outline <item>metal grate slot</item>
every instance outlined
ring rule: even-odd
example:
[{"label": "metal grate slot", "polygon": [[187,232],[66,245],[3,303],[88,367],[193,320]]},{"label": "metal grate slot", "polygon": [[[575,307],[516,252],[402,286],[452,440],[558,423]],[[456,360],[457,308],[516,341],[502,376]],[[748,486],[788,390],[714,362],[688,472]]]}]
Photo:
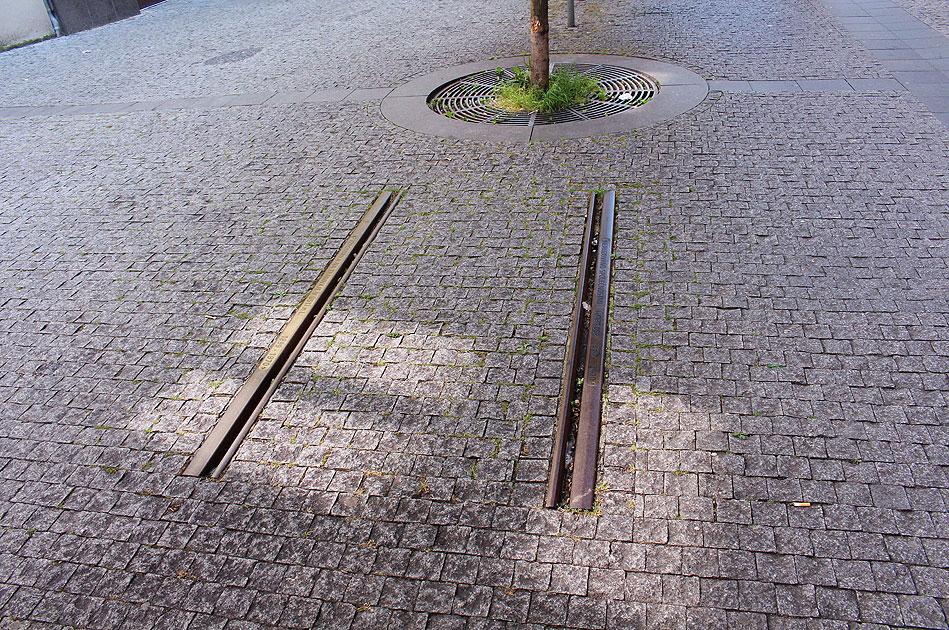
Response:
[{"label": "metal grate slot", "polygon": [[627,68],[600,64],[560,63],[554,65],[553,71],[564,68],[595,78],[606,93],[601,97],[592,98],[583,104],[569,107],[553,113],[532,115],[527,111],[513,112],[496,107],[493,95],[494,88],[503,80],[514,78],[513,68],[503,68],[500,74],[496,69],[482,71],[459,78],[435,90],[427,100],[430,109],[449,118],[466,122],[525,126],[557,124],[606,117],[640,106],[658,94],[660,87],[657,81],[646,74]]}]

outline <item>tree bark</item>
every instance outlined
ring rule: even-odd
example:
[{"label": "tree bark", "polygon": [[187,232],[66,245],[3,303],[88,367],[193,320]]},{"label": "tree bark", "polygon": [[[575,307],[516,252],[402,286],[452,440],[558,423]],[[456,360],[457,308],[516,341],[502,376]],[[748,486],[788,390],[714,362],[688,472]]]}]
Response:
[{"label": "tree bark", "polygon": [[530,32],[530,45],[531,85],[546,91],[549,85],[549,33],[548,10],[548,0],[531,0]]}]

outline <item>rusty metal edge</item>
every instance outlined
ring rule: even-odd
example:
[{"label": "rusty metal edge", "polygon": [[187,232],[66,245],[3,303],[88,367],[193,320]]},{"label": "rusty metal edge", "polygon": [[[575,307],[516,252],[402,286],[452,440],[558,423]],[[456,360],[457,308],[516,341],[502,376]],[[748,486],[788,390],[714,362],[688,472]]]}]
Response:
[{"label": "rusty metal edge", "polygon": [[587,349],[584,366],[584,381],[582,390],[569,507],[576,509],[591,509],[593,504],[600,430],[602,395],[609,310],[611,266],[615,204],[615,191],[607,191],[604,195],[599,227],[597,259],[589,324],[587,330]]},{"label": "rusty metal edge", "polygon": [[578,371],[580,358],[578,350],[583,317],[582,305],[588,282],[588,272],[596,198],[596,193],[590,192],[587,217],[582,244],[578,285],[569,337],[567,343],[562,375],[562,384],[549,471],[545,507],[554,508],[558,506],[563,489],[566,465],[567,438],[569,427],[570,404]]},{"label": "rusty metal edge", "polygon": [[188,476],[220,475],[256,418],[261,412],[286,372],[309,338],[324,313],[326,308],[361,256],[361,251],[382,224],[380,217],[388,215],[399,198],[386,190],[379,195],[324,270],[255,370],[230,401],[216,424],[181,474]]},{"label": "rusty metal edge", "polygon": [[307,342],[328,310],[333,299],[339,291],[345,284],[366,252],[368,243],[372,242],[398,202],[398,195],[383,209],[382,214],[378,216],[371,225],[369,234],[364,237],[361,244],[350,261],[344,273],[339,279],[331,294],[325,301],[294,348],[251,416],[251,421],[245,423],[239,434],[214,470],[209,474],[213,477],[220,477],[236,453],[253,424],[253,422],[263,410],[285,375],[293,365],[296,359],[305,347]]}]

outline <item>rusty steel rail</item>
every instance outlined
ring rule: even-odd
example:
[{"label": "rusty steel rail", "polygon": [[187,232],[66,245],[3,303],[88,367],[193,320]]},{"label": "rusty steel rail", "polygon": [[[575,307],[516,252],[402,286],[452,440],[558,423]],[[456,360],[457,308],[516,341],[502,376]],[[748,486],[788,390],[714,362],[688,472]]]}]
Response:
[{"label": "rusty steel rail", "polygon": [[340,290],[364,252],[368,243],[372,240],[398,201],[398,195],[391,192],[383,192],[377,198],[325,269],[254,371],[228,404],[218,422],[181,473],[190,476],[220,476],[235,454],[244,438],[323,317],[331,300]]},{"label": "rusty steel rail", "polygon": [[584,366],[584,378],[581,396],[574,465],[571,486],[570,508],[590,509],[593,505],[600,426],[609,305],[615,197],[614,191],[607,191],[604,195],[599,227],[597,258],[590,317],[587,333],[587,348]]},{"label": "rusty steel rail", "polygon": [[566,459],[571,416],[571,405],[580,366],[581,355],[580,350],[584,316],[583,302],[588,288],[590,257],[592,253],[592,236],[597,198],[595,193],[590,193],[588,210],[581,254],[577,294],[573,311],[570,333],[567,341],[566,352],[562,376],[562,384],[545,502],[545,507],[553,508],[559,505],[563,489],[566,470]]},{"label": "rusty steel rail", "polygon": [[[591,194],[581,260],[581,267],[570,335],[567,345],[560,400],[545,503],[546,507],[558,507],[563,493],[567,468],[568,444],[571,431],[576,432],[570,488],[569,508],[589,509],[593,507],[599,440],[609,309],[611,268],[615,207],[615,191],[607,191],[601,194]],[[583,377],[578,410],[574,408],[573,401],[581,368]],[[595,250],[596,260],[591,272],[591,259]],[[584,302],[589,294],[589,303]]]}]

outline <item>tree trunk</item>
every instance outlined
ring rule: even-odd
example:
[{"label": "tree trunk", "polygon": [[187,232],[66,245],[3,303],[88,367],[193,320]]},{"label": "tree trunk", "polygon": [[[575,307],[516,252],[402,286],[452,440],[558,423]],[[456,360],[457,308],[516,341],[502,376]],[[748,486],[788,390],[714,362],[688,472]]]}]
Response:
[{"label": "tree trunk", "polygon": [[549,83],[549,34],[548,11],[548,0],[531,0],[531,8],[530,25],[531,29],[530,44],[531,85],[547,91]]}]

